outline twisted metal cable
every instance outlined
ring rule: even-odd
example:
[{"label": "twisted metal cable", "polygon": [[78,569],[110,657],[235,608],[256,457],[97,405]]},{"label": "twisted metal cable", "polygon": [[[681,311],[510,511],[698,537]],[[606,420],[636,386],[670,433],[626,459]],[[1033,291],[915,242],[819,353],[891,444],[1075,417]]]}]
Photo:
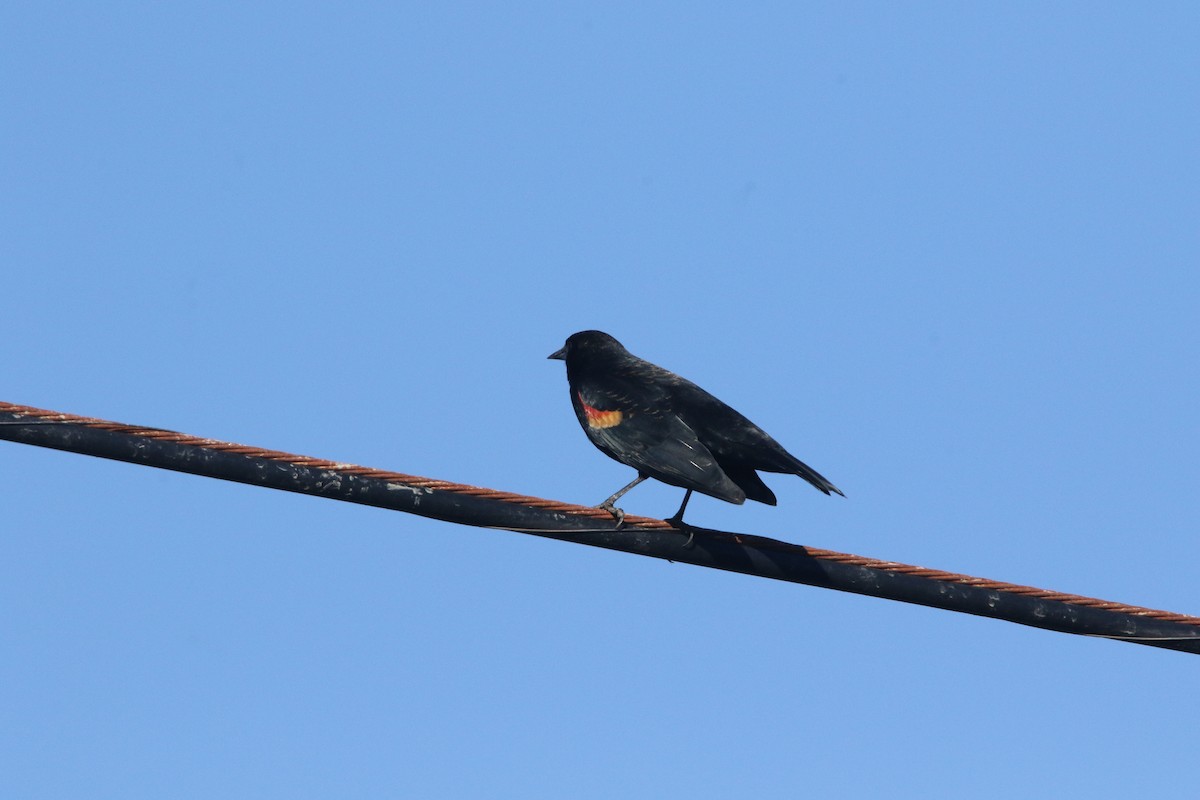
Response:
[{"label": "twisted metal cable", "polygon": [[[683,531],[664,520],[627,514],[619,531],[605,510],[508,492],[238,444],[156,428],[124,424],[0,401],[0,438],[215,477],[401,510],[461,523],[518,531],[708,566],[990,616],[1056,630],[1122,639],[1200,653],[1200,617],[1131,605],[901,563],[792,544],[765,537],[684,526]],[[995,611],[997,597],[1019,598],[1061,605],[1034,608],[1020,619]],[[1084,609],[1121,616],[1123,623],[1097,632],[1086,625],[1074,628]],[[103,431],[118,437],[112,441],[84,444],[62,429],[54,436],[45,428]],[[1144,633],[1137,620],[1182,627]],[[941,590],[931,595],[922,581],[959,588],[957,596]],[[683,547],[681,532],[697,536],[697,553]],[[217,455],[243,457],[244,461],[210,463]],[[151,444],[173,448],[167,453],[150,453]],[[603,535],[586,541],[575,538],[584,532]],[[1042,621],[1046,607],[1059,612]],[[880,575],[890,578],[890,586],[880,587]],[[263,471],[273,465],[280,474],[272,476]]]}]

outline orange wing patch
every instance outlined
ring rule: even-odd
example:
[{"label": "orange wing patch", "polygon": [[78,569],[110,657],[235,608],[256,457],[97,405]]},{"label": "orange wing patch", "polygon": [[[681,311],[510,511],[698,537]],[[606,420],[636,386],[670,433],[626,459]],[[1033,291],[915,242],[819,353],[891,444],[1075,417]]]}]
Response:
[{"label": "orange wing patch", "polygon": [[582,395],[578,394],[579,401],[584,411],[587,423],[590,428],[595,428],[599,429],[610,428],[620,424],[624,417],[623,413],[619,410],[604,411],[588,405],[583,399]]}]

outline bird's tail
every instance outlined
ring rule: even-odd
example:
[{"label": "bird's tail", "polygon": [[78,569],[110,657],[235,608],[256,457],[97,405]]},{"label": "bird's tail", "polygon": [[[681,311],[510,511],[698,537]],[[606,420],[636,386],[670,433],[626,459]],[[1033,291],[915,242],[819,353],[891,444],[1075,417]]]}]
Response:
[{"label": "bird's tail", "polygon": [[777,505],[777,500],[773,492],[762,480],[753,468],[745,467],[726,467],[725,471],[727,475],[744,493],[746,498],[772,506]]},{"label": "bird's tail", "polygon": [[818,472],[797,459],[793,459],[794,463],[791,466],[790,472],[799,476],[827,495],[835,493],[842,496],[845,496],[843,492]]}]

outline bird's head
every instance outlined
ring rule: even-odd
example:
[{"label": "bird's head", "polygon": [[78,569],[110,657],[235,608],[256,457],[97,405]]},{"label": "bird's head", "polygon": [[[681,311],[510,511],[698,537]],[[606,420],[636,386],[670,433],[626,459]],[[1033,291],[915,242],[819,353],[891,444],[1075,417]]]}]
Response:
[{"label": "bird's head", "polygon": [[601,331],[590,330],[576,333],[570,336],[566,341],[563,347],[551,354],[548,358],[559,360],[581,360],[613,353],[622,353],[626,350],[615,338]]}]

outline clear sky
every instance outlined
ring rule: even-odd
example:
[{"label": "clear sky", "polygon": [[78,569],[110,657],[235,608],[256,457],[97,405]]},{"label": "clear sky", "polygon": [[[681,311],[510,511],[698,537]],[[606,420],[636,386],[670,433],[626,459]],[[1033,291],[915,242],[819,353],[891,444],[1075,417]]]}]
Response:
[{"label": "clear sky", "polygon": [[[1176,611],[1200,614],[1197,396],[1200,392],[1200,11],[1194,3],[206,3],[8,3],[0,14],[0,207],[4,389],[0,399],[564,500],[595,504],[633,476],[587,443],[570,410],[562,364],[545,359],[574,330],[604,328],[638,354],[691,378],[749,416],[847,492],[829,499],[793,476],[769,476],[779,507],[694,499],[688,518],[697,524]],[[13,798],[682,797],[1172,796],[1196,756],[1197,656],[1044,632],[1015,625],[0,442],[0,795]],[[623,502],[630,514],[670,515],[680,490],[644,484]]]}]

